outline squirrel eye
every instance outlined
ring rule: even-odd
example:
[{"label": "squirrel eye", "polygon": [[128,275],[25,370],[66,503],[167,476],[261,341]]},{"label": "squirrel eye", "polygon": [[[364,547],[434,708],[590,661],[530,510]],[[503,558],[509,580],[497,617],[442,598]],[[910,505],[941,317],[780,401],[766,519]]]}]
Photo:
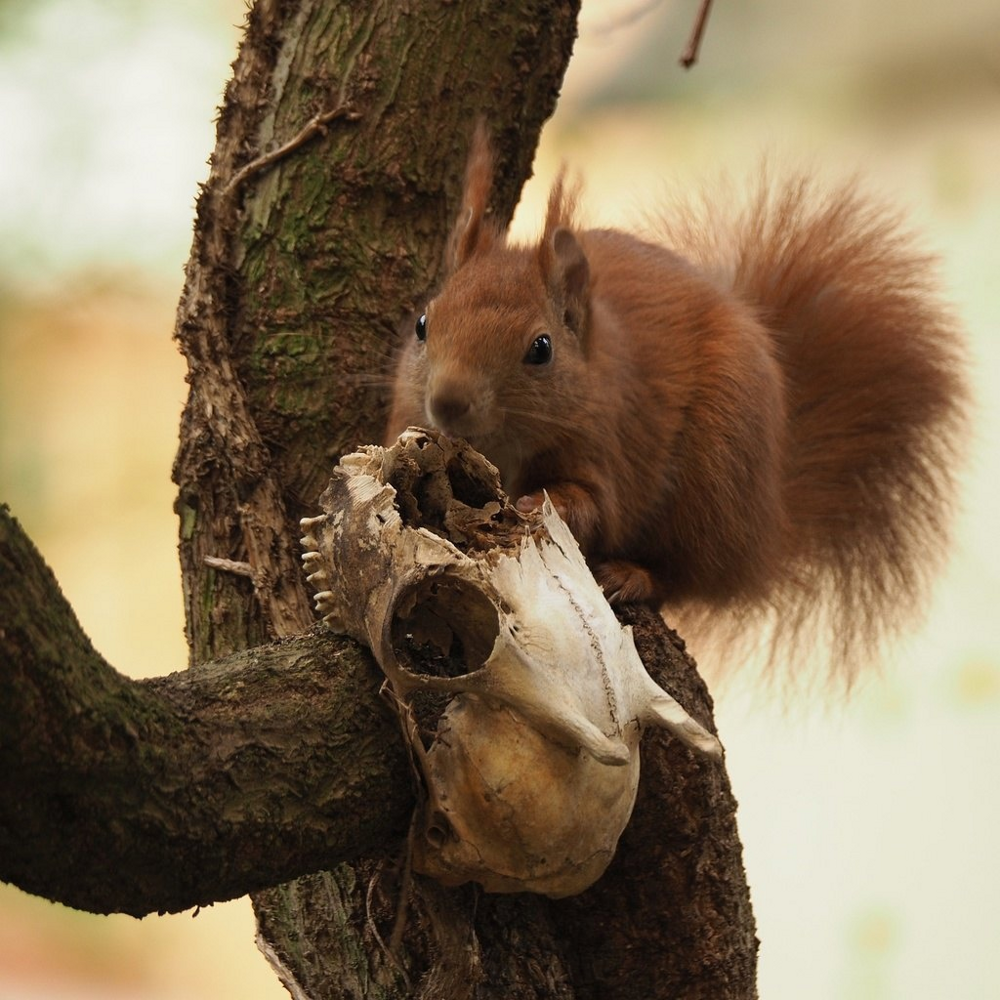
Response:
[{"label": "squirrel eye", "polygon": [[553,352],[551,338],[547,335],[541,335],[534,340],[524,358],[525,364],[538,365],[544,365],[551,361]]},{"label": "squirrel eye", "polygon": [[426,340],[427,332],[427,319],[426,314],[421,314],[416,321],[415,327],[415,331],[417,339],[422,342]]}]

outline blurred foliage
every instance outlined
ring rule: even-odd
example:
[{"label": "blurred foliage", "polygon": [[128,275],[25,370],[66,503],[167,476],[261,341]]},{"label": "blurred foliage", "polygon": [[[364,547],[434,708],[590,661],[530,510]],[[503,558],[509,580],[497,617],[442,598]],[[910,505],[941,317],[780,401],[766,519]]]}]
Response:
[{"label": "blurred foliage", "polygon": [[189,246],[192,205],[213,141],[212,111],[221,96],[244,8],[234,0],[164,3],[153,0],[43,0],[6,5],[0,22],[0,118],[4,131],[4,153],[0,160],[0,188],[18,195],[0,200],[0,268],[6,284],[37,285],[70,269],[122,265],[177,273]]}]

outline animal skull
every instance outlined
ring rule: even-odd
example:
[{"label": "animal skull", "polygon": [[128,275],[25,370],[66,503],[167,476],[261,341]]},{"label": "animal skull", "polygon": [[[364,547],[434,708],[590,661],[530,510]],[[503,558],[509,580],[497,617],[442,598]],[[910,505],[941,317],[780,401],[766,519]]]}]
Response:
[{"label": "animal skull", "polygon": [[534,891],[558,898],[583,891],[605,871],[631,813],[639,775],[639,737],[643,725],[661,725],[692,747],[717,757],[719,742],[649,677],[638,655],[629,629],[620,627],[569,531],[548,501],[536,515],[521,516],[502,495],[496,470],[464,443],[411,428],[390,448],[369,446],[342,459],[320,501],[324,515],[303,520],[307,578],[319,588],[315,603],[330,625],[370,646],[383,672],[427,791],[415,819],[414,868],[451,885],[476,880],[491,892]]}]

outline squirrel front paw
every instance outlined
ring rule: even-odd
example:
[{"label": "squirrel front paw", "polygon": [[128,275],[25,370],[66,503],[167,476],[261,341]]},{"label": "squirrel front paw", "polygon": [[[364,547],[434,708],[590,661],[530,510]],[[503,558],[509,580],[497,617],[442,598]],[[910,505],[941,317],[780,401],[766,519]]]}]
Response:
[{"label": "squirrel front paw", "polygon": [[546,495],[561,518],[565,521],[585,556],[592,550],[599,533],[600,518],[598,508],[591,491],[585,487],[575,483],[559,482],[530,494],[519,497],[514,506],[523,513],[527,513],[541,506]]},{"label": "squirrel front paw", "polygon": [[621,560],[598,563],[593,568],[594,575],[610,604],[615,605],[631,603],[641,603],[658,604],[658,589],[650,572],[637,564]]}]

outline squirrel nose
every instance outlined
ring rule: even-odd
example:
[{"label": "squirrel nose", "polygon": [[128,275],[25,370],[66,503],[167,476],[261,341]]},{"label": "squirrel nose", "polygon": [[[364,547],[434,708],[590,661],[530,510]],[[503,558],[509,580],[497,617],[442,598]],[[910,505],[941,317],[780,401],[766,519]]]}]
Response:
[{"label": "squirrel nose", "polygon": [[471,400],[468,395],[450,388],[446,388],[432,396],[428,402],[428,414],[435,426],[442,430],[447,431],[455,429],[457,424],[468,414],[471,408]]}]

